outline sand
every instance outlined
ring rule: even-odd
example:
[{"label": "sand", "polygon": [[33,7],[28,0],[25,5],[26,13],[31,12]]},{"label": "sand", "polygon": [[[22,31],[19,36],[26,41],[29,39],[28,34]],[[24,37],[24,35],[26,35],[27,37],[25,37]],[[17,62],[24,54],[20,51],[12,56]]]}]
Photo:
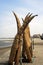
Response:
[{"label": "sand", "polygon": [[[33,54],[32,63],[22,63],[22,65],[43,65],[43,44],[42,46],[41,41],[39,45],[39,43],[35,45],[34,44]],[[6,47],[8,48],[0,48],[0,65],[3,65],[1,63],[5,62],[9,60],[10,50],[11,52],[11,47]],[[43,40],[42,39],[42,41],[43,41]]]},{"label": "sand", "polygon": [[4,48],[0,48],[0,63],[7,61],[9,58],[11,47],[8,47]]},{"label": "sand", "polygon": [[[34,48],[33,53],[33,57],[32,61],[34,62],[31,63],[24,63],[21,65],[43,65],[43,45],[35,45]],[[0,63],[2,63],[6,61],[8,61],[9,57],[10,51],[11,48],[9,47],[10,48],[6,48],[0,49]]]}]

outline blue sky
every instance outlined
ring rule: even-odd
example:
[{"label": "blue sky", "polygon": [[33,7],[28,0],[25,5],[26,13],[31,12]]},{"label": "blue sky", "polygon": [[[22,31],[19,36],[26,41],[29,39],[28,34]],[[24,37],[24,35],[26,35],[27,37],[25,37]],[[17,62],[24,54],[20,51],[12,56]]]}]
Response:
[{"label": "blue sky", "polygon": [[0,0],[0,37],[14,37],[16,35],[17,31],[16,21],[14,16],[12,12],[13,11],[17,14],[20,19],[21,23],[22,23],[21,17],[22,18],[26,17],[24,16],[29,12],[34,14],[32,15],[37,14],[38,14],[38,17],[35,17],[31,22],[29,25],[30,27],[30,31],[31,35],[36,34],[42,34],[43,32],[43,0]]}]

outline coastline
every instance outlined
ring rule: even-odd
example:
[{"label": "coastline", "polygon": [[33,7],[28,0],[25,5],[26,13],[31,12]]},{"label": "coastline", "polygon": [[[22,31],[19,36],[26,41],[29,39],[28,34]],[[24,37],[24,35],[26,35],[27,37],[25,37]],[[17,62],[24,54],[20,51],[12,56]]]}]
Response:
[{"label": "coastline", "polygon": [[12,46],[8,46],[10,47],[0,48],[0,62],[3,62],[8,61],[10,53],[11,47]]}]

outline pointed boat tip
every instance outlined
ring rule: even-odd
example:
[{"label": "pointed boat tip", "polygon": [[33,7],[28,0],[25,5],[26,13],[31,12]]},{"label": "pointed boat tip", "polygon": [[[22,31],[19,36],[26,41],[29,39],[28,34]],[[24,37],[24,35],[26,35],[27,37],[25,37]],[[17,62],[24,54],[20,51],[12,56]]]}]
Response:
[{"label": "pointed boat tip", "polygon": [[39,15],[34,15],[37,16]]},{"label": "pointed boat tip", "polygon": [[14,13],[16,12],[12,11],[13,14],[16,14]]},{"label": "pointed boat tip", "polygon": [[39,16],[37,15],[33,15],[33,17]]}]

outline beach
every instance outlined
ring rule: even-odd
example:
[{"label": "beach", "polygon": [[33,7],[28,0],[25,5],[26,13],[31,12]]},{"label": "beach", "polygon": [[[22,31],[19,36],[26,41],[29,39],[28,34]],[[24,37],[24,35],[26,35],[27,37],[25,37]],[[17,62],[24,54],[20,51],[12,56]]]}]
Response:
[{"label": "beach", "polygon": [[6,61],[8,61],[10,53],[11,47],[7,47],[3,48],[0,48],[0,63],[2,63]]},{"label": "beach", "polygon": [[[22,63],[22,65],[43,65],[43,42],[41,45],[41,41],[40,43],[35,43],[34,45],[33,54],[32,63]],[[11,52],[11,46],[3,48],[0,48],[0,65],[1,65],[7,61],[9,60],[10,50]],[[39,40],[39,39],[38,38],[38,40]],[[35,41],[36,41],[36,40],[35,39]],[[43,40],[42,39],[42,41],[43,41]]]},{"label": "beach", "polygon": [[[34,47],[33,54],[32,63],[23,63],[23,65],[43,65],[43,45],[35,45]],[[0,65],[2,62],[2,64],[6,62],[7,61],[8,61],[10,53],[11,47],[6,48],[0,49]]]}]

